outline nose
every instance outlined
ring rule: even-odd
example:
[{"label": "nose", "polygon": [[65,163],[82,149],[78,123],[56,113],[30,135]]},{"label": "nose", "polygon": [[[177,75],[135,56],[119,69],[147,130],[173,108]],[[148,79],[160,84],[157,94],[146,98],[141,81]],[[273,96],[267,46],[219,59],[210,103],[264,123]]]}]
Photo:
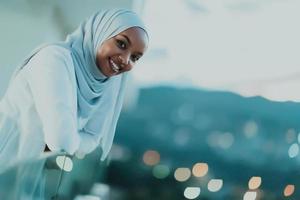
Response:
[{"label": "nose", "polygon": [[130,71],[132,69],[132,65],[130,61],[130,54],[122,54],[124,55],[120,55],[119,58],[121,62],[122,69],[125,71]]},{"label": "nose", "polygon": [[124,55],[120,55],[119,58],[122,64],[124,65],[128,65],[130,61],[130,57],[129,54],[122,54]]}]

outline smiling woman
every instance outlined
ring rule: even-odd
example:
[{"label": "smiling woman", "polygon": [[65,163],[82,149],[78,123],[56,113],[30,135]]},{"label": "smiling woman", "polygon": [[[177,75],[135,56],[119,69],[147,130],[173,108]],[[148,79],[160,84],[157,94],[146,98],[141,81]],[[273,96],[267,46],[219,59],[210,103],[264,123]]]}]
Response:
[{"label": "smiling woman", "polygon": [[110,150],[122,105],[127,74],[133,67],[146,50],[148,45],[148,36],[144,24],[134,12],[120,9],[112,9],[98,12],[82,23],[79,28],[67,37],[66,41],[53,44],[46,44],[34,50],[16,70],[10,82],[8,90],[0,103],[0,170],[19,160],[35,158],[45,150],[52,151],[62,151],[80,156],[90,153],[99,145],[102,149],[102,161],[106,158]]},{"label": "smiling woman", "polygon": [[137,27],[133,27],[126,30],[112,38],[104,42],[98,49],[96,57],[97,61],[97,65],[103,74],[108,77],[119,74],[123,72],[130,71],[145,51],[147,47],[147,42],[148,38],[143,29]]}]

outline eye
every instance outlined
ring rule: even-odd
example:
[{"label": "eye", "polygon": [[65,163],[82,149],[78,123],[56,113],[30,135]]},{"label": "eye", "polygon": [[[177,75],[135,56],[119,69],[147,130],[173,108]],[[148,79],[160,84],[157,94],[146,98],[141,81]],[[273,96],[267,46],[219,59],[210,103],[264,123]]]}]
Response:
[{"label": "eye", "polygon": [[117,46],[121,49],[123,49],[123,50],[127,48],[127,47],[126,43],[122,40],[116,39]]},{"label": "eye", "polygon": [[139,60],[140,58],[140,56],[136,55],[132,55],[131,58],[132,61],[135,62]]}]

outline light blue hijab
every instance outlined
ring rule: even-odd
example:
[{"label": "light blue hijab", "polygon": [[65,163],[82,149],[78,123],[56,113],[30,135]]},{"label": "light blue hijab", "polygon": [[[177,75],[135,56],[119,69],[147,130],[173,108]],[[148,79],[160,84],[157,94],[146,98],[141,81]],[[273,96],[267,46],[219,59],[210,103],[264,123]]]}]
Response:
[{"label": "light blue hijab", "polygon": [[[118,119],[120,114],[123,101],[127,74],[123,73],[119,75],[108,78],[100,72],[96,64],[96,54],[97,50],[104,41],[115,36],[125,30],[132,27],[140,27],[147,33],[144,25],[138,15],[131,11],[122,9],[110,9],[97,12],[81,24],[72,34],[68,35],[66,41],[54,44],[70,49],[74,65],[77,84],[78,125],[79,131],[83,134],[89,134],[97,144],[100,144],[102,151],[101,161],[106,158],[111,148]],[[25,66],[28,61],[40,50],[46,46],[43,46],[33,51],[31,55],[21,66],[18,71]]]},{"label": "light blue hijab", "polygon": [[81,25],[74,33],[68,36],[66,42],[71,48],[74,56],[75,64],[75,70],[78,88],[77,87],[79,125],[84,133],[95,135],[97,142],[101,142],[101,145],[103,152],[101,159],[104,160],[109,152],[112,145],[118,118],[121,110],[123,100],[127,74],[126,73],[108,78],[101,73],[96,64],[96,53],[99,46],[106,40],[114,36],[131,27],[139,27],[146,30],[143,23],[137,15],[131,11],[112,9],[98,12],[83,23]]}]

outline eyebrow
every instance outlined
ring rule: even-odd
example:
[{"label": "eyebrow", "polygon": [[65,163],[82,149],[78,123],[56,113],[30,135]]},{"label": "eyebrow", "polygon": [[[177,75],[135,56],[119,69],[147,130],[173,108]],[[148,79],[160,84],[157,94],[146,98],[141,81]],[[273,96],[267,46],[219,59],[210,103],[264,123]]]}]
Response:
[{"label": "eyebrow", "polygon": [[131,42],[129,38],[129,37],[124,34],[121,34],[127,41],[131,46]]},{"label": "eyebrow", "polygon": [[[130,46],[131,45],[132,45],[131,41],[128,36],[124,34],[119,34],[122,36],[126,39]],[[144,54],[140,52],[135,52],[139,55],[141,56]]]}]

